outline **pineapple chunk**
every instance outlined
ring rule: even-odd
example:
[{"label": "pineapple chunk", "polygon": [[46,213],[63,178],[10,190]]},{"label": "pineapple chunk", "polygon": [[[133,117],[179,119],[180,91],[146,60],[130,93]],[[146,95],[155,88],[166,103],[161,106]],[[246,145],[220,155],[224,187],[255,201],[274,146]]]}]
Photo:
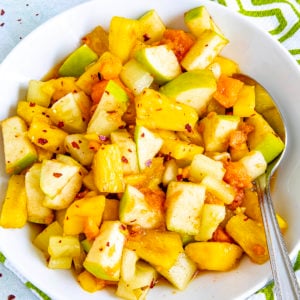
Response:
[{"label": "pineapple chunk", "polygon": [[80,255],[80,244],[78,238],[74,236],[51,236],[49,239],[48,252],[51,257],[51,258],[68,257],[75,257]]}]

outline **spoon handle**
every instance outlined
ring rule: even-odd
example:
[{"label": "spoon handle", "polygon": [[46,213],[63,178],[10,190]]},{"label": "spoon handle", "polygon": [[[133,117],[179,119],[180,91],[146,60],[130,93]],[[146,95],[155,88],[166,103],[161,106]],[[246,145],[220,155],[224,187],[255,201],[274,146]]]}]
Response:
[{"label": "spoon handle", "polygon": [[258,181],[258,191],[263,220],[266,233],[266,236],[270,259],[270,262],[274,280],[275,295],[277,300],[300,300],[300,291],[299,287],[286,246],[279,227],[270,193],[270,186],[268,176],[262,176]]}]

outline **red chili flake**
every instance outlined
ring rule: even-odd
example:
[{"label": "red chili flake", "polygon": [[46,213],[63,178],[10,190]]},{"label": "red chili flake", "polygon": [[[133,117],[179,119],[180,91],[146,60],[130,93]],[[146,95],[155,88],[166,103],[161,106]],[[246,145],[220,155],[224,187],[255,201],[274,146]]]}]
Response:
[{"label": "red chili flake", "polygon": [[127,228],[125,224],[121,224],[120,227],[121,230],[126,230]]},{"label": "red chili flake", "polygon": [[39,144],[44,145],[48,143],[48,140],[43,138],[39,138],[38,141]]},{"label": "red chili flake", "polygon": [[144,42],[148,41],[150,38],[147,34],[147,33],[143,35],[143,38]]},{"label": "red chili flake", "polygon": [[59,128],[65,127],[64,126],[64,122],[63,121],[59,121],[57,125]]},{"label": "red chili flake", "polygon": [[149,287],[151,288],[155,288],[154,287],[156,283],[156,280],[154,279],[152,279],[152,280]]},{"label": "red chili flake", "polygon": [[124,156],[122,156],[121,159],[123,163],[128,163],[128,159]]},{"label": "red chili flake", "polygon": [[108,137],[103,135],[99,135],[99,140],[102,141],[107,141],[108,139]]},{"label": "red chili flake", "polygon": [[80,149],[80,147],[77,142],[73,141],[71,144],[74,149]]},{"label": "red chili flake", "polygon": [[4,9],[1,9],[0,14],[2,17],[5,13]]},{"label": "red chili flake", "polygon": [[145,162],[146,167],[150,167],[152,163],[152,160],[150,159]]},{"label": "red chili flake", "polygon": [[59,240],[59,243],[62,243],[62,240]]},{"label": "red chili flake", "polygon": [[141,137],[145,137],[145,133],[143,133],[142,132]]},{"label": "red chili flake", "polygon": [[108,241],[106,244],[107,248],[108,247],[110,246],[110,242]]},{"label": "red chili flake", "polygon": [[99,251],[102,252],[103,250],[103,248],[99,248]]},{"label": "red chili flake", "polygon": [[242,220],[246,221],[250,218],[246,217]]},{"label": "red chili flake", "polygon": [[176,176],[177,181],[182,181],[183,180],[183,176],[184,175],[180,174]]},{"label": "red chili flake", "polygon": [[31,107],[35,107],[36,105],[36,103],[32,102],[30,102],[29,105]]},{"label": "red chili flake", "polygon": [[192,128],[190,124],[187,124],[186,123],[185,128],[189,133],[192,132]]},{"label": "red chili flake", "polygon": [[62,176],[62,173],[54,172],[53,175],[54,177],[58,178]]}]

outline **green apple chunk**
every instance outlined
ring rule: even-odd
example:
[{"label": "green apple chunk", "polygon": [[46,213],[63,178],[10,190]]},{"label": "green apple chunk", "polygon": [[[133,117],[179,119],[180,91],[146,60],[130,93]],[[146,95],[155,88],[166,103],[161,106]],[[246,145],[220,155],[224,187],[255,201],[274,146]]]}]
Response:
[{"label": "green apple chunk", "polygon": [[211,64],[215,57],[218,55],[228,42],[228,40],[214,31],[210,30],[205,30],[200,36],[181,61],[181,65],[184,69],[188,71],[206,68],[209,64]]},{"label": "green apple chunk", "polygon": [[204,144],[206,152],[222,152],[226,151],[228,147],[230,134],[237,129],[240,121],[240,117],[231,115],[219,115],[215,114],[210,114],[206,117],[201,120],[202,125],[204,126],[203,135]]},{"label": "green apple chunk", "polygon": [[122,254],[127,234],[126,225],[125,225],[119,221],[104,221],[101,226],[99,234],[94,241],[92,246],[88,253],[86,258],[83,264],[86,270],[98,278],[106,280],[114,281],[118,281],[120,279],[121,267]]},{"label": "green apple chunk", "polygon": [[281,138],[277,135],[273,129],[261,114],[257,113],[251,116],[252,117],[247,118],[246,123],[253,126],[254,130],[248,135],[248,143],[250,150],[256,150],[260,151],[263,155],[267,163],[271,162],[275,158],[282,152],[285,146]]},{"label": "green apple chunk", "polygon": [[122,119],[123,115],[127,109],[129,99],[127,94],[123,88],[112,80],[110,80],[107,85],[98,105],[88,124],[87,133],[95,133],[99,135],[109,136],[111,132],[116,130],[125,125],[124,121]]},{"label": "green apple chunk", "polygon": [[78,48],[69,55],[58,70],[59,75],[64,77],[68,76],[75,77],[79,77],[85,70],[87,66],[98,59],[98,56],[88,45],[84,44]]},{"label": "green apple chunk", "polygon": [[157,208],[147,201],[147,197],[135,187],[127,185],[124,193],[120,201],[119,212],[120,221],[128,225],[139,225],[144,228],[151,229],[158,228],[163,224],[164,220],[163,212],[161,208]]},{"label": "green apple chunk", "polygon": [[56,160],[43,160],[41,170],[40,186],[43,192],[45,193],[44,206],[54,209],[63,209],[69,206],[69,205],[74,199],[76,195],[79,191],[81,187],[82,180],[82,176],[79,167],[74,165],[70,165],[60,162]]},{"label": "green apple chunk", "polygon": [[16,116],[5,119],[1,123],[4,148],[5,164],[5,169],[8,174],[17,174],[26,168],[31,165],[36,161],[38,157],[37,152],[34,146],[31,142],[27,135],[27,126],[24,120],[17,116]]},{"label": "green apple chunk", "polygon": [[252,181],[261,175],[266,171],[267,166],[267,162],[264,157],[264,156],[261,151],[255,150],[253,150],[249,152],[239,160],[243,165],[245,167],[247,174],[251,177]]},{"label": "green apple chunk", "polygon": [[133,59],[129,60],[123,67],[120,74],[120,77],[123,83],[136,95],[140,94],[145,88],[149,88],[151,85],[154,79],[152,75],[147,71],[143,65],[133,58]]},{"label": "green apple chunk", "polygon": [[147,127],[137,125],[135,129],[134,135],[134,139],[136,144],[139,169],[143,170],[151,165],[152,161],[152,160],[159,151],[161,148],[163,144],[163,140],[162,138],[146,128]]},{"label": "green apple chunk", "polygon": [[50,104],[52,96],[55,91],[55,90],[54,86],[49,83],[51,82],[45,82],[37,80],[30,80],[28,86],[26,98],[26,101],[31,103],[35,103],[39,105],[44,107],[48,107]]},{"label": "green apple chunk", "polygon": [[213,235],[213,234],[221,222],[224,220],[226,213],[225,205],[221,205],[215,204],[205,203],[202,208],[201,221],[199,233],[194,237],[196,241],[207,241],[211,239]]},{"label": "green apple chunk", "polygon": [[166,29],[166,27],[156,10],[153,9],[148,11],[138,19],[140,26],[140,32],[142,41],[147,44],[151,44],[160,40],[163,36],[163,34]]},{"label": "green apple chunk", "polygon": [[84,134],[77,133],[79,134],[71,134],[66,137],[64,145],[67,152],[69,152],[72,157],[77,161],[84,166],[90,166],[92,162],[94,156],[94,152],[89,146],[89,140],[86,138]]},{"label": "green apple chunk", "polygon": [[154,77],[154,81],[159,84],[163,84],[175,78],[181,73],[181,69],[178,61],[174,52],[165,45],[159,45],[157,46],[145,47],[141,49],[136,51],[135,55],[135,59],[143,65]]},{"label": "green apple chunk", "polygon": [[45,195],[41,189],[40,185],[41,163],[36,163],[32,165],[32,166],[25,175],[25,186],[27,197],[27,214],[28,221],[35,223],[46,224],[50,224],[54,218],[54,214],[51,208],[44,207],[43,203]]},{"label": "green apple chunk", "polygon": [[205,188],[203,185],[194,183],[186,182],[178,182],[174,181],[168,184],[166,199],[166,224],[168,230],[177,232],[183,234],[195,235],[199,233],[201,212],[205,197]]},{"label": "green apple chunk", "polygon": [[121,129],[111,133],[110,138],[111,138],[111,142],[117,144],[120,149],[122,161],[124,175],[135,174],[139,172],[139,169],[137,157],[137,153],[136,144],[133,139],[129,133],[126,129]]},{"label": "green apple chunk", "polygon": [[185,72],[180,75],[160,88],[160,92],[171,98],[172,98],[179,102],[192,106],[198,113],[200,115],[205,111],[208,103],[211,99],[213,94],[216,90],[216,82],[215,78],[213,74],[210,70],[204,69],[206,70],[200,70]]},{"label": "green apple chunk", "polygon": [[171,268],[167,269],[162,268],[158,268],[158,272],[165,278],[175,287],[180,290],[184,290],[195,274],[197,270],[197,267],[195,263],[183,252],[178,255],[178,256],[177,260]]},{"label": "green apple chunk", "polygon": [[53,104],[49,110],[49,114],[52,121],[55,125],[69,133],[81,133],[86,131],[88,118],[88,112],[89,114],[91,104],[89,99],[83,91],[76,93],[70,93],[61,98]]},{"label": "green apple chunk", "polygon": [[189,106],[182,103],[177,102],[173,100],[159,92],[152,89],[145,89],[142,93],[135,98],[136,118],[137,124],[144,126],[150,129],[164,129],[174,131],[186,131],[190,128],[194,128],[195,125],[198,119],[198,115],[195,109]]},{"label": "green apple chunk", "polygon": [[205,155],[201,154],[196,154],[198,155],[195,155],[190,166],[189,179],[193,182],[201,182],[201,181],[205,176],[210,175],[220,180],[222,180],[224,176],[226,170],[225,169],[222,162],[220,161],[215,160]]}]

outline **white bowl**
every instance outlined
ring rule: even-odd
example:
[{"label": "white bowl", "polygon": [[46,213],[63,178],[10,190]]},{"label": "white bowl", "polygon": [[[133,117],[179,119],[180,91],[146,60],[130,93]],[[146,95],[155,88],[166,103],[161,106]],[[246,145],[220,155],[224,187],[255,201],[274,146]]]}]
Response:
[{"label": "white bowl", "polygon": [[[151,8],[155,8],[166,24],[174,28],[183,28],[183,12],[191,8],[204,4],[231,43],[224,49],[222,54],[238,62],[242,71],[256,79],[268,89],[278,104],[286,120],[288,133],[288,139],[286,155],[278,172],[273,193],[276,209],[290,224],[285,236],[289,253],[294,258],[299,247],[300,235],[300,203],[299,199],[300,189],[300,162],[298,158],[300,151],[300,140],[298,134],[300,126],[300,74],[299,67],[286,50],[267,33],[263,32],[241,16],[220,5],[208,1],[190,0],[127,0],[97,0],[82,4],[52,19],[40,27],[22,41],[7,57],[0,68],[0,95],[1,103],[0,120],[13,114],[18,100],[24,97],[29,79],[41,79],[53,66],[79,45],[80,38],[98,24],[107,27],[112,16],[137,17]],[[29,280],[53,299],[110,299],[115,298],[113,291],[102,291],[91,294],[84,292],[69,271],[50,270],[46,266],[44,258],[31,243],[34,233],[32,228],[28,226],[20,230],[8,230],[0,229],[0,249],[12,264]],[[159,285],[150,291],[148,299],[216,299],[245,299],[272,279],[269,264],[257,265],[244,258],[237,269],[224,273],[208,272],[201,275],[191,283],[185,291],[179,292],[169,286]],[[3,146],[1,140],[0,149],[0,198],[3,199],[8,178],[4,170]]]}]

